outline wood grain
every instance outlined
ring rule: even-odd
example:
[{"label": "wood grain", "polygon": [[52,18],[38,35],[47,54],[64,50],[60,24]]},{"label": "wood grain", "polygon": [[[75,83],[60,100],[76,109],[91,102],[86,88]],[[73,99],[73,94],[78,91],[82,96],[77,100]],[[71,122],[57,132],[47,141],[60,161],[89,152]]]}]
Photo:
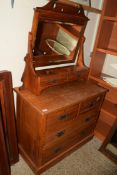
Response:
[{"label": "wood grain", "polygon": [[34,171],[38,174],[42,171],[49,167],[57,161],[64,157],[63,155],[68,155],[70,150],[75,150],[76,146],[74,145],[79,145],[80,143],[84,143],[84,140],[89,140],[88,137],[92,138],[99,114],[99,113],[106,91],[105,89],[98,86],[91,82],[81,82],[73,81],[75,82],[68,83],[54,87],[49,88],[44,91],[38,96],[25,89],[26,90],[22,90],[18,88],[14,88],[17,94],[17,118],[18,134],[19,146],[20,152],[25,159]]},{"label": "wood grain", "polygon": [[3,116],[3,122],[5,131],[5,135],[7,143],[7,146],[9,151],[9,155],[10,163],[12,164],[17,162],[19,158],[18,154],[17,139],[16,133],[15,118],[14,101],[13,96],[12,81],[11,72],[7,71],[4,71],[0,72],[0,85],[1,101],[1,105]]}]

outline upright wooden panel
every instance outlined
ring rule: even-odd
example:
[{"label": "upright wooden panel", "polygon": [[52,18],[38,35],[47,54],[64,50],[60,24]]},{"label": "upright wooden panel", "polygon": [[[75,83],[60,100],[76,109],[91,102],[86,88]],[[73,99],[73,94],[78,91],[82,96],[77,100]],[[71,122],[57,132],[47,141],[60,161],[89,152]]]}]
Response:
[{"label": "upright wooden panel", "polygon": [[9,153],[10,164],[16,163],[18,160],[18,155],[17,140],[16,136],[15,119],[14,102],[13,97],[12,80],[11,73],[7,71],[2,71],[4,72],[0,72],[0,86],[1,102],[2,116],[3,122],[5,133],[5,137],[7,144],[8,153]]},{"label": "upright wooden panel", "polygon": [[[10,167],[8,159],[8,155],[7,152],[8,154],[6,144],[4,138],[4,134],[3,127],[2,122],[3,124],[1,116],[1,109],[0,110],[0,175],[10,175],[11,174],[10,171]],[[1,107],[1,104],[0,106]]]}]

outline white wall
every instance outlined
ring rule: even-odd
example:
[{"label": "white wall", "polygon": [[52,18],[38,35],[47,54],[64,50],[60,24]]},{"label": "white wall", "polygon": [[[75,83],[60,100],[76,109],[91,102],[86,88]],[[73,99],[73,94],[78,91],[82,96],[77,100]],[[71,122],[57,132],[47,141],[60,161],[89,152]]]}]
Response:
[{"label": "white wall", "polygon": [[[11,7],[11,3],[10,0],[0,0],[0,70],[8,70],[12,72],[13,80],[13,86],[20,86],[21,84],[21,78],[24,68],[24,56],[25,56],[27,52],[28,38],[28,32],[30,31],[32,23],[33,13],[33,8],[37,6],[41,6],[48,2],[46,1],[48,0],[15,0],[14,6],[13,10]],[[85,57],[88,63],[89,63],[89,56],[92,49],[92,41],[94,40],[95,26],[97,21],[97,17],[95,17],[93,13],[89,14],[89,18],[91,18],[91,20],[88,25],[86,32],[86,36],[85,51]],[[98,0],[95,0],[94,4],[98,7],[100,3]]]},{"label": "white wall", "polygon": [[17,86],[21,85],[21,82],[20,82],[24,67],[24,56],[26,55],[27,51],[28,32],[31,30],[32,21],[33,17],[33,8],[37,6],[41,6],[48,2],[46,1],[48,0],[15,0],[14,6],[13,10],[11,7],[11,3],[10,0],[0,0],[0,70],[8,70],[12,72],[13,80],[13,86]]}]

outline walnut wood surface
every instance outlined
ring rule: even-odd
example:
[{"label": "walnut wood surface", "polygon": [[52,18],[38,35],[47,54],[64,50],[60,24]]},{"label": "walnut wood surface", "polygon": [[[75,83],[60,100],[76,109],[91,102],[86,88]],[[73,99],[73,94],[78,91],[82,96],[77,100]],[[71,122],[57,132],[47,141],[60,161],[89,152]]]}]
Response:
[{"label": "walnut wood surface", "polygon": [[2,118],[1,113],[1,103],[0,105],[0,175],[11,175],[10,167],[9,160],[8,152],[5,139],[4,138],[4,131]]},{"label": "walnut wood surface", "polygon": [[[64,106],[68,106],[71,104],[75,104],[79,102],[83,101],[89,98],[89,94],[90,94],[95,97],[96,96],[100,93],[102,93],[106,90],[103,88],[101,88],[93,83],[87,82],[80,82],[74,81],[76,82],[68,83],[67,83],[63,85],[50,88],[49,88],[44,91],[38,96],[37,96],[33,94],[29,91],[25,90],[21,90],[21,96],[27,100],[30,98],[32,99],[33,103],[43,115],[45,113],[47,114],[54,111],[61,109]],[[15,89],[17,93],[20,93],[20,90],[17,88]],[[65,98],[68,96],[70,98]],[[45,108],[45,112],[44,110]]]},{"label": "walnut wood surface", "polygon": [[43,171],[50,167],[63,158],[78,147],[87,141],[92,138],[99,114],[100,109],[105,96],[106,90],[90,82],[79,82],[75,82],[67,83],[66,84],[48,88],[44,91],[38,96],[34,94],[27,90],[20,90],[19,88],[15,88],[17,95],[17,117],[18,139],[20,152],[26,161],[36,174],[39,174]]},{"label": "walnut wood surface", "polygon": [[[103,88],[87,80],[89,69],[84,65],[83,52],[83,47],[85,39],[84,32],[88,19],[84,14],[83,6],[70,6],[72,5],[56,1],[52,1],[44,7],[35,9],[32,27],[32,31],[29,33],[28,52],[25,58],[25,69],[22,78],[23,86],[19,88],[15,88],[17,95],[17,117],[18,139],[19,149],[21,154],[32,169],[34,173],[38,175],[45,170],[50,167],[88,141],[93,137],[101,106],[105,96],[106,90]],[[77,45],[77,52],[79,49],[77,64],[74,66],[41,70],[35,69],[39,66],[50,65],[50,61],[54,62],[54,57],[60,65],[60,63],[74,62],[74,59],[65,60],[64,57],[58,56],[45,56],[40,53],[39,47],[47,48],[43,43],[43,39],[46,38],[52,29],[52,25],[43,24],[48,27],[48,31],[44,30],[42,34],[42,41],[40,44],[40,31],[37,26],[44,20],[53,22],[58,21],[78,24],[78,26],[73,26],[70,30],[74,38],[78,37],[79,41]],[[52,37],[54,40],[56,29]],[[57,28],[58,24],[54,26]],[[69,28],[69,26],[63,29]]]},{"label": "walnut wood surface", "polygon": [[1,101],[1,105],[3,121],[5,132],[5,136],[7,144],[9,156],[10,162],[12,164],[17,162],[19,158],[18,153],[17,140],[16,135],[15,118],[14,103],[13,96],[12,81],[11,72],[7,71],[3,71],[1,72],[0,73],[0,89]]}]

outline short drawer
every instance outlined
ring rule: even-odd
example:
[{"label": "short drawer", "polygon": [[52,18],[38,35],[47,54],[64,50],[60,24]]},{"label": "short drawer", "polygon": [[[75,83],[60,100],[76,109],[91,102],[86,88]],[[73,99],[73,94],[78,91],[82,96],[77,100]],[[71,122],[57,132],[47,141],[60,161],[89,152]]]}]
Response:
[{"label": "short drawer", "polygon": [[93,135],[94,130],[96,123],[93,124],[86,128],[83,128],[77,131],[78,132],[73,132],[72,134],[67,137],[65,138],[67,139],[62,139],[61,141],[55,142],[56,143],[46,145],[43,150],[42,164],[45,163],[50,160],[54,158],[68,149],[72,146],[76,144],[87,137],[88,136],[92,134]]},{"label": "short drawer", "polygon": [[67,137],[72,133],[76,131],[74,130],[78,130],[78,126],[77,128],[74,124],[74,127],[72,123],[72,126],[70,123],[69,125],[64,127],[65,128],[56,129],[56,130],[52,132],[48,131],[46,132],[45,141],[45,145],[47,145],[49,143],[53,143],[59,141],[63,139],[67,139],[65,138]]},{"label": "short drawer", "polygon": [[89,125],[95,121],[97,121],[99,114],[99,110],[94,109],[80,114],[78,116],[78,122],[79,122],[81,126],[85,126],[85,127]]},{"label": "short drawer", "polygon": [[63,73],[62,75],[60,74],[54,74],[56,75],[51,76],[53,75],[49,76],[45,76],[40,78],[40,86],[43,87],[53,86],[59,84],[61,84],[67,81],[67,75],[66,77]]},{"label": "short drawer", "polygon": [[98,109],[102,101],[103,97],[102,95],[97,95],[99,96],[93,97],[81,103],[80,109],[80,113],[82,113],[90,110],[94,108],[97,108]]},{"label": "short drawer", "polygon": [[85,127],[83,128],[87,127],[93,123],[97,121],[98,116],[99,112],[95,110],[90,110],[92,111],[89,111],[85,113],[78,115],[76,118],[66,125],[65,124],[63,128],[63,125],[61,125],[62,127],[56,127],[54,130],[52,126],[51,129],[47,129],[46,132],[45,140],[45,144],[48,144],[50,142],[54,142],[58,140],[60,140],[67,137],[69,135],[73,133],[74,132],[76,132],[80,129],[78,128]]},{"label": "short drawer", "polygon": [[74,81],[72,80],[85,81],[87,78],[88,74],[88,70],[84,70],[86,71],[82,71],[72,72],[73,73],[69,72],[68,77],[68,79]]},{"label": "short drawer", "polygon": [[69,123],[73,120],[77,118],[79,107],[79,105],[77,104],[72,106],[71,106],[64,109],[51,114],[47,116],[47,124],[46,122],[47,127],[46,128],[48,132],[52,132],[58,129],[59,128],[63,128],[63,127],[68,125],[68,123]]}]

